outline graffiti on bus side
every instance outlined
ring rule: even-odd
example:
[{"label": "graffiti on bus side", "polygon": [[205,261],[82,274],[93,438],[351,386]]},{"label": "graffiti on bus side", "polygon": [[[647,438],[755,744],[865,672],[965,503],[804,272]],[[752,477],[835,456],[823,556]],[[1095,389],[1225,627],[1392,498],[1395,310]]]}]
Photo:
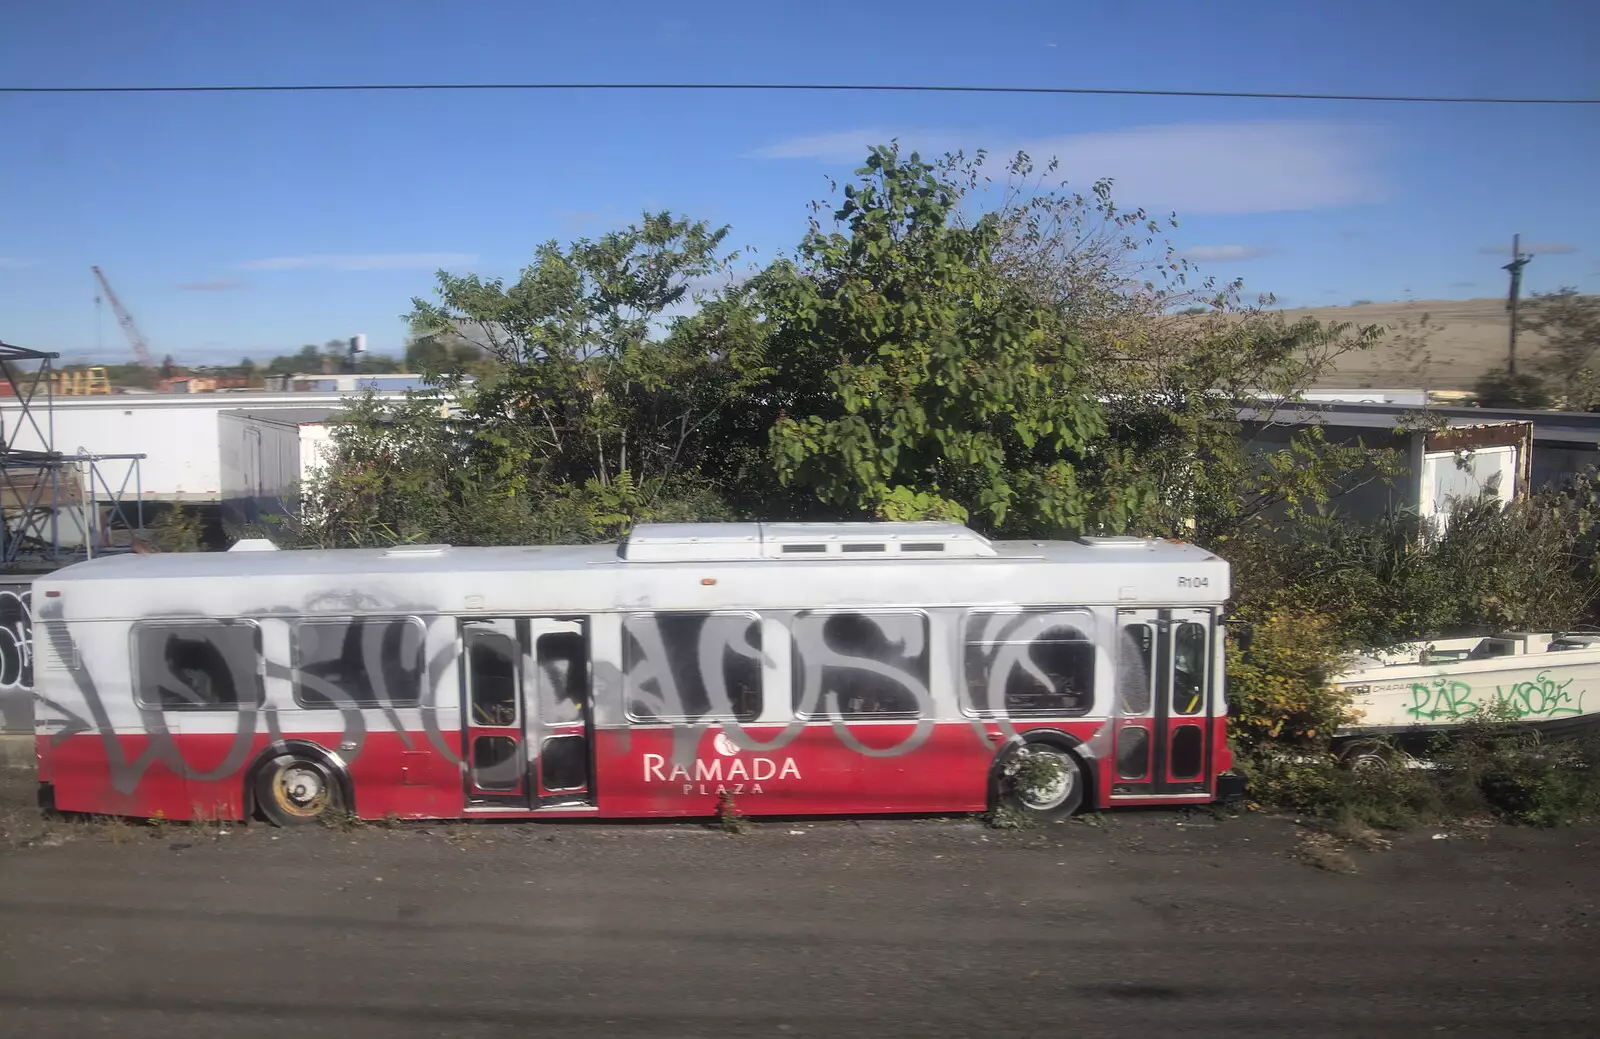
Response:
[{"label": "graffiti on bus side", "polygon": [[1404,710],[1415,721],[1465,721],[1480,715],[1497,716],[1513,720],[1551,720],[1583,714],[1583,700],[1587,690],[1572,690],[1573,677],[1557,682],[1548,671],[1542,671],[1533,679],[1494,687],[1492,694],[1487,688],[1477,689],[1467,682],[1440,677],[1430,682],[1412,682],[1409,691],[1411,702]]},{"label": "graffiti on bus side", "polygon": [[[935,724],[928,682],[927,616],[913,612],[827,613],[804,611],[792,614],[784,637],[791,643],[791,690],[770,689],[763,670],[772,666],[771,647],[763,647],[763,619],[752,614],[638,614],[624,618],[621,681],[626,712],[633,721],[673,725],[673,764],[691,766],[705,730],[719,728],[737,749],[759,753],[775,751],[791,743],[809,725],[824,718],[842,744],[866,756],[899,756],[924,744]],[[911,730],[890,747],[869,747],[850,729],[850,720],[905,720]],[[749,729],[762,717],[766,696],[791,696],[781,712],[787,719],[777,733],[762,737]]]},{"label": "graffiti on bus side", "polygon": [[25,586],[0,588],[0,732],[32,733],[33,639],[31,604],[31,589]]},{"label": "graffiti on bus side", "polygon": [[[788,626],[776,625],[791,647],[791,690],[776,692],[793,698],[779,713],[786,719],[779,731],[765,736],[752,732],[772,691],[763,680],[763,669],[772,665],[771,647],[763,647],[763,619],[753,614],[639,614],[624,618],[622,688],[628,716],[635,721],[667,723],[674,727],[673,765],[692,767],[705,729],[720,728],[739,749],[760,753],[780,750],[809,726],[824,719],[840,743],[864,757],[897,757],[922,747],[934,730],[937,718],[929,683],[931,647],[929,617],[921,612],[884,610],[864,613],[801,611],[783,617]],[[1087,613],[997,609],[969,617],[961,665],[971,713],[967,717],[975,739],[990,747],[989,726],[998,727],[1007,740],[1018,736],[1011,717],[1015,711],[1062,716],[1087,713],[1093,707],[1095,656],[1091,619]],[[852,722],[903,721],[910,727],[890,746],[869,745]],[[1104,750],[1097,744],[1086,749],[1091,756]]]},{"label": "graffiti on bus side", "polygon": [[[275,706],[263,702],[256,676],[260,650],[253,634],[241,638],[237,632],[250,626],[221,624],[199,618],[183,627],[152,625],[135,636],[135,656],[149,667],[140,674],[141,695],[155,702],[136,702],[146,742],[134,757],[126,751],[88,666],[67,669],[86,708],[87,718],[41,695],[39,705],[60,718],[50,726],[54,744],[81,733],[99,733],[115,791],[131,795],[149,768],[157,762],[186,779],[207,783],[238,773],[252,758],[260,732],[276,743],[285,739]],[[410,749],[415,743],[397,710],[418,708],[424,733],[433,749],[457,766],[461,755],[439,726],[437,695],[456,652],[453,644],[446,645],[421,664],[416,679],[397,689],[390,654],[393,648],[380,624],[352,627],[342,644],[352,669],[366,670],[366,696],[355,695],[350,684],[307,669],[305,659],[289,664],[266,655],[263,676],[295,682],[301,699],[327,709],[328,729],[338,735],[334,749],[348,762],[358,758],[368,738],[366,709],[381,709],[402,743]],[[204,770],[192,766],[174,740],[169,720],[203,708],[228,711],[235,717],[230,739],[219,765]]]},{"label": "graffiti on bus side", "polygon": [[[772,752],[794,741],[807,726],[824,720],[841,744],[866,757],[894,757],[910,753],[927,742],[937,722],[929,678],[933,648],[927,614],[904,610],[861,613],[805,611],[763,618],[750,614],[641,614],[624,617],[622,669],[597,658],[592,677],[595,691],[619,689],[630,720],[669,725],[674,732],[669,767],[692,769],[706,730],[719,730],[720,751]],[[406,748],[414,748],[413,734],[398,711],[418,708],[427,743],[455,766],[461,764],[459,750],[439,726],[438,710],[455,708],[454,686],[442,686],[457,654],[453,640],[423,662],[421,622],[396,618],[406,610],[365,600],[344,605],[352,611],[390,613],[369,623],[328,620],[299,621],[294,661],[284,661],[263,650],[254,626],[196,618],[179,626],[155,622],[135,630],[135,657],[145,662],[138,680],[146,701],[136,705],[148,741],[135,757],[126,753],[87,666],[69,669],[89,716],[41,700],[61,719],[52,725],[55,742],[86,731],[100,733],[116,790],[129,794],[155,761],[196,782],[223,778],[246,766],[262,731],[274,742],[284,739],[277,707],[265,703],[255,670],[265,655],[264,677],[293,683],[298,702],[325,710],[341,756],[354,761],[367,742],[369,712],[379,710]],[[966,717],[977,741],[990,748],[992,728],[1009,740],[1019,735],[1011,716],[1017,701],[1053,715],[1085,714],[1093,703],[1095,653],[1088,613],[998,609],[969,617],[961,666],[971,711]],[[184,759],[168,724],[194,710],[235,714],[229,746],[215,768],[195,770]],[[790,689],[771,688],[772,647],[763,645],[763,636],[784,638],[790,646]],[[894,743],[877,746],[855,722],[896,721]],[[790,696],[779,711],[764,712],[763,697]],[[764,713],[785,718],[775,732],[759,722]],[[1106,751],[1098,735],[1084,750],[1092,757]]]},{"label": "graffiti on bus side", "polygon": [[33,680],[31,590],[2,589],[0,593],[0,690],[31,689]]}]

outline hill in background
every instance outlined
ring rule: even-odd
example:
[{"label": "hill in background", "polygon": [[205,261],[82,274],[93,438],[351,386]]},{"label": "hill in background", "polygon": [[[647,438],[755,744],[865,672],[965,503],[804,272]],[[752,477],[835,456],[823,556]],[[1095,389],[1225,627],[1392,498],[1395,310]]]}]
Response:
[{"label": "hill in background", "polygon": [[[1366,353],[1344,359],[1336,374],[1322,381],[1329,387],[1421,388],[1447,390],[1469,390],[1480,375],[1492,368],[1505,366],[1509,321],[1504,297],[1466,300],[1428,300],[1286,310],[1282,312],[1289,321],[1308,316],[1321,321],[1386,326],[1392,330],[1383,344]],[[1531,358],[1540,346],[1540,338],[1523,331],[1518,340],[1518,361]],[[1409,349],[1420,341],[1420,349]]]}]

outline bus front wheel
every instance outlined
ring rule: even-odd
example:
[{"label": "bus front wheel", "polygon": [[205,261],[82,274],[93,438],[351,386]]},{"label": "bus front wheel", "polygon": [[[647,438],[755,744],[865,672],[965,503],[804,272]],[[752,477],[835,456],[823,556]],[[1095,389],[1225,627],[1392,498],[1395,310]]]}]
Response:
[{"label": "bus front wheel", "polygon": [[254,791],[256,804],[267,821],[278,826],[294,826],[326,819],[343,810],[344,800],[339,779],[327,765],[310,757],[293,754],[282,754],[264,763],[258,772]]},{"label": "bus front wheel", "polygon": [[1026,742],[1012,751],[999,770],[999,803],[1037,822],[1049,822],[1067,818],[1076,812],[1083,802],[1085,786],[1084,772],[1075,755],[1063,748],[1047,742]]}]

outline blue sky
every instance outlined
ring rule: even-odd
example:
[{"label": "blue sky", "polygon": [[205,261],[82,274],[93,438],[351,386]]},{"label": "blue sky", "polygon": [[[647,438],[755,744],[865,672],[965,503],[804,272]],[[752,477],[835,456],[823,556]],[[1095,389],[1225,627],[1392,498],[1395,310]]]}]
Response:
[{"label": "blue sky", "polygon": [[[109,312],[97,320],[89,265],[101,265],[157,350],[189,363],[268,355],[364,331],[375,350],[400,351],[410,296],[429,293],[437,266],[513,278],[539,240],[599,234],[655,207],[733,226],[733,239],[763,260],[794,246],[828,175],[849,174],[869,141],[895,136],[929,150],[963,146],[1059,155],[1075,184],[1114,175],[1121,202],[1180,214],[1174,241],[1212,273],[1299,306],[1401,298],[1466,298],[1503,292],[1502,249],[1515,231],[1539,254],[1527,273],[1531,289],[1573,284],[1600,292],[1600,107],[1471,107],[1212,99],[856,94],[561,93],[0,96],[0,339],[77,356],[129,357]],[[1589,0],[1345,2],[1228,2],[874,3],[410,3],[57,2],[10,6],[0,40],[0,85],[586,80],[901,82],[1326,92],[1600,96],[1600,6]]]}]

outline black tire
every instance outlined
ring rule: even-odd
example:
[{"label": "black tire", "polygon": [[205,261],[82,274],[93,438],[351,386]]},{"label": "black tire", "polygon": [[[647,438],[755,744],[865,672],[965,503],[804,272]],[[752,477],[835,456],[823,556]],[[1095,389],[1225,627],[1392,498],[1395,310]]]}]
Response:
[{"label": "black tire", "polygon": [[1338,754],[1339,763],[1345,768],[1352,771],[1387,772],[1396,766],[1395,749],[1385,742],[1377,740],[1358,740],[1350,743],[1341,749]]},{"label": "black tire", "polygon": [[[1084,771],[1075,754],[1052,742],[1029,741],[1009,751],[1000,764],[997,777],[999,805],[1019,813],[1035,822],[1051,822],[1070,817],[1078,811],[1084,800],[1086,781]],[[1019,776],[1019,766],[1033,756],[1043,756],[1060,764],[1060,781],[1047,789],[1030,788]]]},{"label": "black tire", "polygon": [[288,827],[323,821],[345,811],[345,797],[340,776],[324,762],[311,755],[286,752],[265,761],[257,771],[253,789],[256,806],[263,818],[275,826]]}]

